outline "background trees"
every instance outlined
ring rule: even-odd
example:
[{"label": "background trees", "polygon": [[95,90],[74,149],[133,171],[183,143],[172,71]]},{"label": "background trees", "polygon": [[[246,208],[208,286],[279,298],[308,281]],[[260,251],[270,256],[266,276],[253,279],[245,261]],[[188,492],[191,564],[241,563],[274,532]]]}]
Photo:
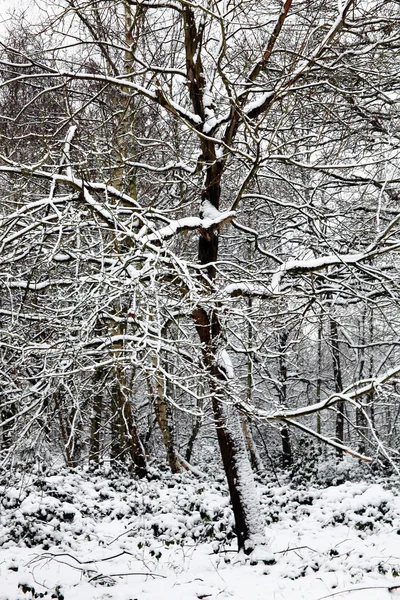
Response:
[{"label": "background trees", "polygon": [[[295,450],[289,427],[319,436],[341,453],[387,454],[397,435],[398,311],[397,253],[398,246],[397,175],[399,82],[397,64],[399,12],[396,2],[299,3],[215,2],[205,4],[142,2],[66,2],[54,7],[42,2],[39,23],[16,43],[11,30],[1,49],[1,174],[3,185],[1,233],[3,303],[1,309],[3,358],[2,441],[5,457],[22,442],[53,449],[58,437],[68,466],[87,460],[127,458],[138,476],[146,475],[148,459],[164,444],[171,469],[187,468],[196,442],[201,456],[201,421],[212,414],[235,515],[239,546],[249,551],[262,537],[249,458],[258,465],[250,421],[279,425],[270,436],[281,450],[283,466],[290,466]],[[330,417],[318,412],[330,407]]]}]

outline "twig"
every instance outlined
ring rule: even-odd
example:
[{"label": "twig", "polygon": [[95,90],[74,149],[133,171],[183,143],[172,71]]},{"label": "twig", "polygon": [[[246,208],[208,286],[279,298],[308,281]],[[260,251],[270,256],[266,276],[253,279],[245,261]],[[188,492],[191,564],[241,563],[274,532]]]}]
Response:
[{"label": "twig", "polygon": [[127,573],[122,573],[102,574],[98,574],[87,581],[90,583],[96,580],[104,578],[122,577],[129,576],[145,576],[164,578],[168,578],[164,575],[163,575],[151,572],[131,572]]},{"label": "twig", "polygon": [[127,551],[123,551],[118,554],[103,558],[96,559],[92,560],[82,561],[77,558],[69,553],[58,553],[60,554],[45,553],[36,557],[29,562],[28,565],[41,560],[51,559],[56,560],[61,557],[69,557],[74,560],[81,565],[91,564],[99,562],[102,562],[114,559],[126,554],[127,555],[133,556],[133,554]]},{"label": "twig", "polygon": [[281,554],[279,553],[285,554],[286,552],[299,550],[303,549],[307,549],[313,552],[317,553],[318,551],[310,547],[305,545],[305,546],[296,547],[292,548],[288,548],[285,550],[277,551],[273,553],[276,554]]},{"label": "twig", "polygon": [[359,591],[369,590],[376,589],[385,589],[391,592],[397,589],[400,589],[400,585],[395,585],[397,586],[366,586],[349,589],[344,590],[335,592],[331,594],[321,597],[317,600],[326,600],[327,598],[331,598],[338,595],[343,594]]}]

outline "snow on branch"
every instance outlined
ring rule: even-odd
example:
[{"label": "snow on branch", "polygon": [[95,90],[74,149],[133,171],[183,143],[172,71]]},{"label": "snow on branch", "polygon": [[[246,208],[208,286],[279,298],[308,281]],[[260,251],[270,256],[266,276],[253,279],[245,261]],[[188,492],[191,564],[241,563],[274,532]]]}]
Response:
[{"label": "snow on branch", "polygon": [[248,282],[237,282],[229,284],[224,288],[223,293],[228,295],[232,297],[238,297],[242,296],[249,297],[257,297],[265,299],[269,299],[273,296],[273,292],[271,287],[266,285],[255,284]]},{"label": "snow on branch", "polygon": [[[280,420],[297,418],[310,415],[333,406],[339,402],[344,401],[354,403],[361,397],[374,391],[400,373],[400,365],[389,370],[380,377],[376,377],[370,380],[363,386],[359,387],[363,382],[358,382],[341,393],[336,393],[317,403],[295,410],[279,410],[272,412],[251,407],[250,412],[252,416],[265,420]],[[249,413],[249,407],[243,406],[244,409]]]},{"label": "snow on branch", "polygon": [[186,231],[195,229],[199,229],[204,234],[210,229],[218,229],[235,217],[235,211],[220,212],[216,209],[214,209],[215,212],[211,215],[203,213],[203,218],[197,217],[188,217],[171,221],[164,227],[148,235],[144,235],[139,239],[144,244],[150,242],[166,240],[172,237],[176,234],[182,231]]},{"label": "snow on branch", "polygon": [[345,254],[347,255],[338,254],[328,255],[320,257],[303,260],[296,260],[288,261],[282,264],[272,277],[271,284],[272,293],[279,293],[280,284],[282,277],[286,274],[296,275],[297,274],[308,273],[320,270],[335,265],[352,265],[369,258],[369,254],[355,253],[357,254]]},{"label": "snow on branch", "polygon": [[304,260],[293,260],[284,262],[275,272],[272,276],[270,284],[264,284],[248,282],[235,282],[227,285],[224,289],[224,293],[232,297],[245,296],[258,297],[268,299],[280,293],[280,285],[282,278],[286,275],[294,275],[310,273],[332,266],[339,265],[353,265],[370,257],[370,253],[356,253],[358,254],[334,255],[328,255],[316,258],[312,258]]},{"label": "snow on branch", "polygon": [[348,447],[336,441],[326,437],[305,426],[290,419],[283,419],[282,421],[303,431],[325,443],[350,455],[360,460],[367,462],[372,462],[372,458],[359,453]]},{"label": "snow on branch", "polygon": [[228,380],[235,379],[235,373],[232,361],[230,355],[226,349],[221,349],[217,354],[216,359],[216,363],[219,370],[225,375]]},{"label": "snow on branch", "polygon": [[265,421],[269,421],[278,420],[294,426],[324,442],[363,461],[371,462],[372,458],[365,456],[338,442],[330,438],[325,437],[304,425],[295,421],[297,418],[310,415],[331,407],[341,401],[349,402],[358,407],[360,406],[357,400],[361,397],[374,391],[400,373],[400,365],[398,365],[381,376],[370,380],[366,383],[364,382],[358,382],[350,388],[348,388],[342,393],[335,393],[323,401],[295,410],[285,410],[270,412],[242,403],[238,403],[238,408],[250,416]]}]

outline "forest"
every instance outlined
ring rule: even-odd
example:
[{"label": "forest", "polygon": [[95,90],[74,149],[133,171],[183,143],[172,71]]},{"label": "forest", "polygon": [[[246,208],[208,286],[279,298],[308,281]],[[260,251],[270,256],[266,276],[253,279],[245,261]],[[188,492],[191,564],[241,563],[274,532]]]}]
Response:
[{"label": "forest", "polygon": [[[400,208],[400,6],[397,0],[62,0],[19,3],[3,0],[0,7],[0,577],[0,600],[60,599],[243,598],[265,598],[267,592],[282,600],[320,598],[393,598],[400,587],[393,578],[400,576],[400,340]],[[208,553],[215,554],[211,575],[228,568],[232,589],[208,582]],[[172,573],[201,580],[203,587],[166,589]],[[111,572],[87,568],[92,555]]]}]

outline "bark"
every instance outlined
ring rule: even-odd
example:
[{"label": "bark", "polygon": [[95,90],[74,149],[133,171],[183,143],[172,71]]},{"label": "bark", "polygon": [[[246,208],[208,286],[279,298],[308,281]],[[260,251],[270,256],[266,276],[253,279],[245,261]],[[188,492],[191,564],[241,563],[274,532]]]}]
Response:
[{"label": "bark", "polygon": [[147,379],[148,387],[155,413],[156,419],[161,431],[165,448],[166,449],[167,459],[171,472],[175,474],[181,471],[180,461],[175,450],[174,437],[174,431],[172,421],[171,409],[164,397],[164,388],[161,376],[157,374],[155,387],[152,383],[149,378]]},{"label": "bark", "polygon": [[[316,402],[320,402],[321,398],[322,384],[322,344],[323,326],[322,317],[319,322],[318,333],[317,360],[318,368],[316,387]],[[321,433],[321,415],[319,411],[317,414],[317,425],[316,429],[319,436]]]},{"label": "bark", "polygon": [[119,461],[123,460],[126,453],[126,443],[124,439],[122,421],[120,411],[119,400],[115,389],[112,389],[111,394],[111,414],[112,412],[110,427],[111,440],[110,455],[111,462],[114,466]]},{"label": "bark", "polygon": [[[95,395],[94,393],[92,408],[92,413],[90,429],[89,454],[89,462],[98,465],[100,461],[101,439],[100,441],[102,420],[103,404],[103,398],[101,389],[97,389]],[[101,370],[99,367],[95,373],[95,380],[98,385],[100,383],[102,376]]]},{"label": "bark", "polygon": [[142,478],[147,475],[147,462],[145,453],[138,431],[132,402],[129,397],[128,390],[124,382],[125,377],[121,369],[116,368],[116,382],[113,392],[113,402],[115,409],[114,415],[115,421],[114,437],[112,447],[112,454],[114,454],[114,458],[128,453],[131,463],[131,468],[137,477]]},{"label": "bark", "polygon": [[[242,415],[242,426],[250,458],[251,465],[255,473],[265,470],[260,456],[254,441],[249,420],[245,415]],[[253,401],[253,353],[249,351],[247,358],[247,401],[250,406]],[[253,341],[253,330],[250,322],[248,325],[248,345],[251,349]],[[248,308],[250,313],[252,309],[253,302],[250,296],[247,301]]]},{"label": "bark", "polygon": [[[365,350],[364,346],[366,341],[365,330],[365,323],[366,315],[364,309],[360,323],[360,349],[358,352],[358,360],[357,379],[362,380],[365,368]],[[363,454],[366,452],[366,440],[365,436],[367,428],[367,423],[365,415],[362,409],[356,406],[356,427],[359,435],[358,446],[358,451]]]},{"label": "bark", "polygon": [[[281,333],[279,339],[279,349],[280,353],[279,360],[279,369],[280,373],[279,376],[281,385],[280,390],[280,399],[281,405],[286,407],[287,399],[287,363],[286,358],[288,334],[286,331]],[[281,425],[280,432],[282,443],[282,468],[289,468],[293,463],[291,445],[289,431],[287,425]]]},{"label": "bark", "polygon": [[265,542],[264,531],[253,474],[249,460],[240,420],[240,416],[234,406],[228,407],[218,398],[218,394],[215,394],[213,400],[213,410],[216,423],[218,439],[223,463],[228,483],[235,520],[235,526],[239,550],[243,549],[245,553],[250,553],[257,544]]},{"label": "bark", "polygon": [[[142,478],[147,475],[147,462],[145,452],[139,434],[137,427],[133,403],[131,397],[131,391],[127,381],[126,372],[120,360],[123,356],[123,343],[122,341],[114,346],[114,355],[116,359],[116,363],[114,367],[115,380],[112,393],[115,419],[113,430],[112,455],[116,458],[118,454],[122,456],[127,453],[131,460],[131,467],[134,473],[137,477]],[[126,333],[126,323],[121,321],[115,324],[115,332],[119,335]],[[126,314],[128,308],[124,307],[121,312]],[[118,438],[120,438],[120,449],[118,449]]]},{"label": "bark", "polygon": [[263,464],[254,440],[253,435],[251,431],[250,424],[248,420],[245,415],[241,415],[242,428],[246,443],[251,465],[254,472],[256,473],[263,472],[264,468]]},{"label": "bark", "polygon": [[[343,389],[342,374],[340,358],[340,354],[337,323],[334,318],[330,318],[331,341],[333,365],[334,384],[335,392],[337,393],[341,393]],[[340,443],[344,443],[344,401],[340,400],[337,404],[336,431],[336,440]],[[337,449],[337,456],[339,460],[343,459],[343,452],[341,449]]]},{"label": "bark", "polygon": [[[190,464],[193,451],[194,444],[198,436],[200,429],[202,420],[201,416],[196,416],[190,437],[188,443],[186,450],[185,456],[185,460]],[[202,408],[201,407],[199,401],[197,404],[198,409]]]},{"label": "bark", "polygon": [[67,428],[65,421],[65,417],[63,409],[61,405],[61,393],[58,389],[54,394],[54,400],[56,411],[58,416],[61,438],[64,447],[65,455],[66,462],[67,466],[71,468],[75,466],[73,458],[73,454],[71,448],[71,435],[68,435]]},{"label": "bark", "polygon": [[283,425],[280,430],[280,432],[282,443],[282,468],[289,468],[292,464],[292,454],[290,437],[288,427],[285,425]]},{"label": "bark", "polygon": [[171,411],[169,406],[163,398],[157,397],[155,404],[155,410],[157,421],[161,430],[167,454],[167,459],[172,473],[178,473],[181,471],[179,459],[175,451],[173,428],[171,424]]},{"label": "bark", "polygon": [[[375,429],[375,416],[374,397],[374,393],[375,392],[371,391],[367,398],[368,398],[369,410],[369,414],[372,428]],[[371,344],[374,340],[375,334],[374,327],[373,310],[372,307],[370,311],[369,334],[369,340]],[[374,356],[372,351],[370,355],[369,366],[369,378],[372,378],[374,373]]]},{"label": "bark", "polygon": [[[228,483],[235,520],[239,547],[249,554],[255,544],[265,541],[263,528],[260,516],[261,513],[257,498],[254,480],[244,438],[239,414],[235,407],[228,408],[223,402],[223,388],[226,383],[226,375],[217,367],[215,359],[220,341],[220,327],[217,310],[212,309],[207,313],[203,307],[197,307],[193,313],[194,322],[203,347],[203,359],[209,375],[209,387],[213,397],[212,404],[223,465]],[[186,60],[186,69],[189,91],[194,111],[203,121],[205,116],[203,97],[205,84],[201,57],[204,24],[196,25],[193,9],[186,5],[182,13],[184,23]],[[210,138],[200,137],[202,155],[201,160],[205,173],[205,182],[202,192],[202,207],[209,203],[219,211],[222,175],[227,158],[217,158],[215,143]],[[218,256],[218,232],[214,226],[201,232],[198,245],[198,262],[204,266],[202,281],[206,289],[212,288],[216,273],[216,263]],[[229,145],[233,139],[239,123],[232,116],[223,140]]]},{"label": "bark", "polygon": [[203,357],[209,372],[209,386],[213,397],[212,404],[218,439],[222,460],[228,484],[234,517],[239,550],[249,553],[254,549],[255,545],[265,543],[264,531],[254,478],[249,459],[240,419],[240,415],[235,407],[226,405],[223,400],[223,386],[226,382],[226,377],[215,361],[215,350],[214,343],[220,335],[219,321],[216,312],[212,312],[211,321],[204,309],[199,308],[194,311],[194,317],[198,334],[203,344]]}]

